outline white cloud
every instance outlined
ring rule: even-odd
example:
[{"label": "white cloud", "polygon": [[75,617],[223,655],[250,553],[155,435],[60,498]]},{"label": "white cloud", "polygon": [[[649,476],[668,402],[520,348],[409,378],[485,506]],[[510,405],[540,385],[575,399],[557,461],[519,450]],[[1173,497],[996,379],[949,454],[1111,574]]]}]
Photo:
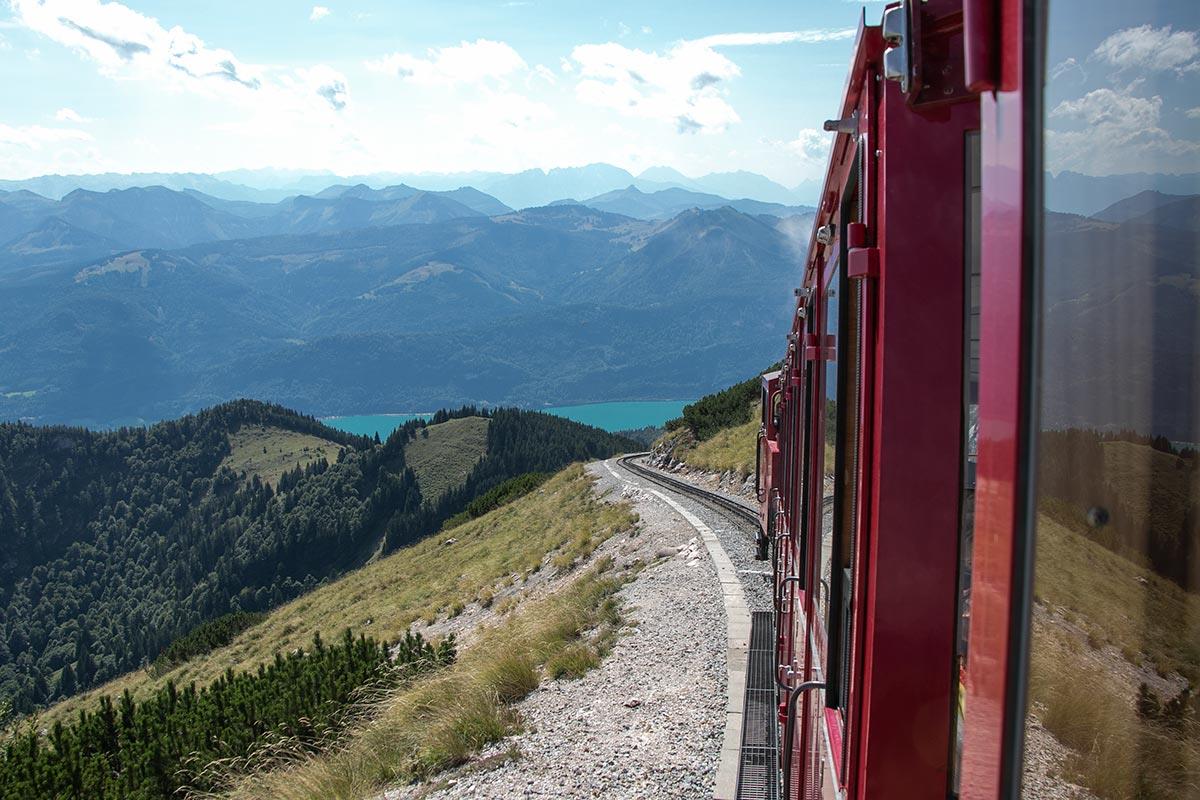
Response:
[{"label": "white cloud", "polygon": [[738,115],[724,98],[720,85],[723,81],[741,74],[737,65],[711,48],[683,42],[664,54],[633,49],[611,43],[576,46],[571,55],[581,77],[576,87],[577,98],[586,103],[613,109],[624,115],[674,121],[680,132],[718,131],[739,120]]},{"label": "white cloud", "polygon": [[546,104],[517,93],[505,91],[485,94],[482,100],[463,104],[463,116],[474,122],[478,128],[476,135],[484,138],[496,125],[511,129],[520,129],[551,120],[555,117],[553,110]]},{"label": "white cloud", "polygon": [[614,43],[578,45],[570,55],[581,76],[576,88],[577,98],[586,103],[613,109],[624,115],[672,121],[680,133],[720,132],[741,119],[726,98],[725,83],[742,74],[735,62],[715,49],[722,47],[822,42],[847,38],[854,35],[853,30],[810,30],[784,32],[719,34],[677,44],[664,53],[644,51]]},{"label": "white cloud", "polygon": [[40,151],[45,145],[57,144],[74,141],[90,141],[94,138],[86,132],[73,129],[51,128],[36,125],[19,127],[15,127],[0,123],[0,144],[18,146]]},{"label": "white cloud", "polygon": [[781,152],[785,153],[791,169],[801,180],[812,180],[822,176],[827,165],[831,145],[834,140],[834,135],[815,128],[800,129],[795,139],[782,140],[763,137],[758,141],[776,153]]},{"label": "white cloud", "polygon": [[620,38],[624,38],[628,36],[631,32],[631,28],[623,22],[618,22],[618,34]]},{"label": "white cloud", "polygon": [[528,65],[515,50],[506,43],[483,39],[472,42],[462,41],[458,46],[428,49],[426,59],[404,53],[395,53],[364,63],[369,70],[396,75],[409,82],[426,85],[450,85],[459,83],[476,84],[490,80],[499,82],[513,73],[526,70]]},{"label": "white cloud", "polygon": [[1195,108],[1188,109],[1185,113],[1186,116],[1191,119],[1200,119],[1200,107],[1193,107]]},{"label": "white cloud", "polygon": [[312,8],[309,19],[314,22],[322,19],[328,16],[333,12],[327,7],[318,5],[314,5]]},{"label": "white cloud", "polygon": [[786,143],[786,147],[803,161],[823,166],[827,160],[830,147],[833,140],[833,134],[812,128],[800,129],[796,139]]},{"label": "white cloud", "polygon": [[537,64],[530,76],[543,79],[549,84],[553,85],[557,84],[558,79],[553,70],[543,64]]},{"label": "white cloud", "polygon": [[62,122],[67,122],[82,123],[90,121],[80,115],[72,109],[64,107],[59,109],[55,115],[55,120]]},{"label": "white cloud", "polygon": [[155,20],[118,3],[104,3],[90,0],[11,0],[16,20],[25,26],[59,43],[70,47],[98,62],[107,74],[129,77],[169,77],[188,82],[256,89],[262,84],[260,70],[241,63],[227,50],[209,47],[200,39],[177,26],[167,30]]},{"label": "white cloud", "polygon": [[1140,98],[1107,88],[1102,88],[1093,91],[1080,98],[1060,102],[1050,113],[1051,117],[1080,120],[1088,126],[1109,125],[1125,128],[1149,127],[1157,124],[1162,104],[1161,97]]},{"label": "white cloud", "polygon": [[762,45],[773,45],[789,43],[817,43],[843,40],[853,38],[855,34],[855,29],[815,29],[809,30],[778,32],[740,33],[730,33],[713,35],[694,40],[693,44],[705,47]]},{"label": "white cloud", "polygon": [[1049,77],[1051,82],[1056,80],[1065,75],[1073,73],[1078,76],[1081,82],[1086,82],[1088,77],[1086,72],[1076,59],[1072,57],[1068,57],[1051,68],[1049,72]]},{"label": "white cloud", "polygon": [[1103,88],[1094,90],[1079,98],[1062,101],[1049,112],[1050,124],[1046,133],[1048,167],[1054,172],[1069,169],[1092,175],[1102,175],[1140,171],[1153,172],[1181,172],[1189,170],[1200,155],[1200,142],[1176,139],[1159,125],[1163,102],[1161,96],[1137,97],[1131,94],[1137,83],[1121,90]]},{"label": "white cloud", "polygon": [[173,87],[262,106],[296,107],[326,104],[335,109],[341,107],[328,97],[322,86],[313,86],[302,76],[283,74],[271,77],[266,68],[242,62],[230,51],[209,46],[201,39],[177,26],[167,29],[154,18],[142,14],[119,3],[96,0],[10,0],[14,22],[74,50],[97,63],[102,73],[114,78],[161,81]]},{"label": "white cloud", "polygon": [[642,34],[651,34],[653,31],[651,27],[652,26],[644,25],[640,28]]},{"label": "white cloud", "polygon": [[1148,25],[1122,30],[1111,35],[1101,42],[1094,53],[1096,57],[1120,69],[1139,68],[1156,71],[1174,70],[1189,72],[1200,69],[1200,63],[1197,59],[1200,49],[1196,31],[1174,31],[1170,25],[1155,29]]},{"label": "white cloud", "polygon": [[300,68],[296,71],[299,78],[299,83],[310,92],[326,101],[330,107],[337,111],[342,110],[348,103],[348,93],[346,79],[342,74],[325,65],[317,65],[311,68]]}]

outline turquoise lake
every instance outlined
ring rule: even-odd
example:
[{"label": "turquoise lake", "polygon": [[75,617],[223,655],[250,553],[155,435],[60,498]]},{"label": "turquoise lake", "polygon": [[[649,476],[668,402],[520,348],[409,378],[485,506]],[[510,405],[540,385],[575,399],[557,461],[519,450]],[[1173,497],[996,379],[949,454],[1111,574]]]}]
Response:
[{"label": "turquoise lake", "polygon": [[[661,425],[670,419],[680,416],[683,407],[693,401],[672,401],[608,402],[543,408],[539,410],[609,431],[627,430]],[[328,417],[321,420],[325,424],[354,434],[372,436],[378,433],[381,439],[386,439],[389,434],[407,421],[418,418],[430,418],[432,414],[397,413],[393,414],[356,415]]]}]

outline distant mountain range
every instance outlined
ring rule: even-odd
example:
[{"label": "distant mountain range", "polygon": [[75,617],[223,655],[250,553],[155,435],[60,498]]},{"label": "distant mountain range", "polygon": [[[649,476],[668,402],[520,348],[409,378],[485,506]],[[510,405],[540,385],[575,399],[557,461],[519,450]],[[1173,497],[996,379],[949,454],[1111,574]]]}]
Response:
[{"label": "distant mountain range", "polygon": [[675,188],[733,198],[750,198],[764,202],[790,205],[814,203],[821,187],[809,182],[791,190],[756,173],[744,172],[714,173],[693,179],[667,167],[651,168],[636,176],[624,169],[601,163],[586,166],[526,171],[514,174],[495,172],[421,173],[379,173],[342,177],[333,173],[267,169],[230,171],[211,175],[191,173],[149,173],[46,176],[20,180],[0,180],[0,190],[27,190],[51,199],[59,199],[77,189],[104,192],[109,190],[151,186],[199,192],[219,199],[273,203],[297,195],[314,195],[334,185],[354,186],[360,184],[376,189],[401,184],[439,193],[469,187],[489,194],[512,208],[538,207],[565,198],[590,198],[633,185],[646,193]]},{"label": "distant mountain range", "polygon": [[1045,206],[1052,211],[1088,216],[1095,215],[1115,203],[1148,191],[1162,194],[1183,196],[1200,194],[1200,172],[1187,174],[1162,174],[1134,173],[1097,177],[1065,171],[1055,175],[1047,173],[1045,185]]},{"label": "distant mountain range", "polygon": [[316,197],[300,196],[269,204],[218,199],[194,190],[179,191],[156,186],[96,192],[77,188],[56,202],[24,190],[0,195],[0,268],[62,262],[53,248],[70,248],[69,257],[96,257],[134,248],[175,248],[199,243],[279,234],[329,232],[376,226],[432,222],[511,211],[496,199],[474,190],[462,189],[452,192],[426,192],[399,185],[377,192],[364,186],[332,187]]},{"label": "distant mountain range", "polygon": [[1148,190],[1115,203],[1092,216],[1093,219],[1109,222],[1161,226],[1174,229],[1200,231],[1200,195],[1174,195]]},{"label": "distant mountain range", "polygon": [[[708,174],[694,179],[668,167],[651,167],[635,175],[624,169],[603,163],[577,167],[527,170],[516,174],[480,171],[448,173],[377,173],[342,177],[331,172],[267,169],[226,171],[212,175],[192,173],[148,173],[47,176],[18,180],[0,180],[0,190],[25,190],[57,200],[77,189],[104,192],[108,190],[152,186],[202,193],[216,199],[273,203],[298,195],[317,195],[332,186],[363,186],[378,189],[401,184],[432,192],[446,192],[470,186],[513,208],[537,207],[569,198],[593,198],[634,187],[646,194],[674,188],[728,198],[745,198],[788,206],[814,206],[821,191],[820,181],[805,181],[789,189],[759,174],[743,171]],[[1116,202],[1147,190],[1176,195],[1200,195],[1200,172],[1179,175],[1138,173],[1097,177],[1068,171],[1046,175],[1046,207],[1059,212],[1090,216]]]},{"label": "distant mountain range", "polygon": [[22,191],[0,194],[0,228],[10,237],[0,251],[0,417],[103,425],[165,418],[238,396],[281,400],[314,414],[420,409],[464,402],[532,404],[698,396],[767,358],[788,318],[787,304],[762,306],[763,296],[783,296],[798,272],[812,214],[804,209],[675,190],[647,193],[630,188],[585,202],[623,208],[646,220],[574,203],[515,211],[476,188],[424,192],[407,186],[336,185],[268,205],[158,187],[72,192],[57,201]]},{"label": "distant mountain range", "polygon": [[671,217],[691,208],[711,209],[729,207],[747,214],[767,214],[778,217],[797,215],[814,216],[816,208],[809,206],[786,205],[744,198],[731,200],[717,195],[697,192],[679,188],[672,188],[651,192],[643,192],[633,184],[624,189],[616,190],[581,201],[571,199],[555,201],[552,205],[578,204],[599,210],[642,219],[661,219]]},{"label": "distant mountain range", "polygon": [[1146,190],[1114,203],[1090,217],[1052,213],[1047,216],[1045,228],[1044,330],[1043,371],[1059,377],[1049,383],[1041,410],[1042,423],[1051,428],[1080,427],[1115,432],[1119,427],[1162,436],[1178,442],[1200,442],[1200,432],[1192,411],[1200,402],[1200,342],[1195,325],[1200,318],[1200,264],[1195,257],[1200,247],[1200,196],[1179,196]]},{"label": "distant mountain range", "polygon": [[[158,186],[110,190],[102,193],[78,188],[56,201],[25,190],[0,193],[0,271],[29,267],[81,262],[140,248],[172,249],[207,242],[282,235],[323,233],[508,214],[514,210],[491,195],[468,186],[448,191],[424,191],[402,184],[376,189],[361,184],[329,186],[311,196],[303,195],[272,203],[217,198],[193,189],[177,191]],[[631,186],[582,201],[558,201],[640,219],[665,219],[688,209],[729,207],[751,214],[810,217],[814,209],[745,199],[733,200],[676,188],[646,194]]]},{"label": "distant mountain range", "polygon": [[[407,184],[336,183],[270,203],[217,197],[195,188],[138,187],[101,192],[76,188],[56,200],[20,188],[0,196],[0,418],[105,425],[167,418],[236,397],[255,397],[319,414],[414,410],[460,403],[537,404],[698,396],[741,377],[746,364],[770,362],[786,324],[813,217],[810,207],[673,187],[647,190],[636,180],[574,202],[559,192],[629,175],[590,168],[552,172],[554,201],[521,210],[482,188],[419,189]],[[1180,266],[1167,263],[1142,288],[1159,293],[1156,317],[1196,314],[1194,260],[1198,196],[1147,187],[1081,215],[1051,214],[1047,242],[1065,275],[1087,267],[1086,256],[1155,241],[1178,248]],[[1111,301],[1122,285],[1114,274],[1111,286],[1060,313]],[[1074,425],[1089,416],[1048,403],[1046,417]],[[507,176],[508,194],[532,190],[534,175]],[[1055,243],[1077,237],[1089,243],[1063,250]],[[664,181],[683,177],[660,169],[648,174]]]}]

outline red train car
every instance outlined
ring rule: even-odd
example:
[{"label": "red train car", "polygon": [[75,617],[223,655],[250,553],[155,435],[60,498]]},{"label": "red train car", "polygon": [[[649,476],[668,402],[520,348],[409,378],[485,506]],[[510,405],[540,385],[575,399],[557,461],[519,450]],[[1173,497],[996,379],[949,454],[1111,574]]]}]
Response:
[{"label": "red train car", "polygon": [[781,753],[779,787],[784,798],[1200,797],[1200,732],[1193,696],[1200,678],[1200,284],[1196,172],[1200,174],[1200,5],[1188,0],[1130,3],[1113,0],[908,0],[885,9],[881,25],[860,24],[841,109],[825,126],[835,138],[781,369],[764,377],[758,463],[761,529],[774,569]]}]

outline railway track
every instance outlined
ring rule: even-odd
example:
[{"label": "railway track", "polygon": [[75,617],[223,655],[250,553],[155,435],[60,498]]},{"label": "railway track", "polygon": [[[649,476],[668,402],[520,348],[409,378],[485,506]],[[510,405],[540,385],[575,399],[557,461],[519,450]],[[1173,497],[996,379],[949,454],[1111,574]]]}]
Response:
[{"label": "railway track", "polygon": [[624,468],[645,479],[664,487],[689,496],[739,522],[757,527],[759,522],[757,511],[749,506],[719,494],[705,490],[683,481],[666,476],[659,471],[634,462],[633,460],[649,455],[648,451],[619,457],[618,461]]}]

